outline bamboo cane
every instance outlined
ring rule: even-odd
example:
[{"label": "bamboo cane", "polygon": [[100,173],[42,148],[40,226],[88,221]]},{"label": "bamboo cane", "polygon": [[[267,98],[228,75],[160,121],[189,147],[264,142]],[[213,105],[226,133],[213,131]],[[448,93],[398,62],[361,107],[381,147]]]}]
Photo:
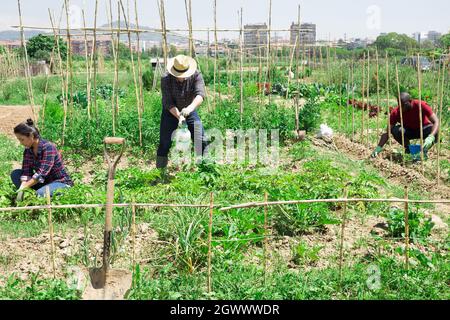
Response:
[{"label": "bamboo cane", "polygon": [[264,232],[263,257],[263,261],[264,285],[266,284],[266,280],[267,262],[267,246],[268,226],[267,216],[268,206],[267,207],[268,200],[268,194],[266,190],[264,197],[265,204],[264,207]]},{"label": "bamboo cane", "polygon": [[98,63],[97,56],[97,36],[96,38],[97,31],[97,27],[98,5],[98,0],[95,1],[94,19],[93,40],[92,50],[91,55],[91,71],[93,68],[93,89],[94,93],[93,108],[96,115],[96,119],[98,123],[98,115],[97,94],[97,61]]},{"label": "bamboo cane", "polygon": [[[141,114],[145,113],[144,112],[144,103],[143,86],[143,82],[142,75],[143,77],[142,66],[141,58],[140,39],[140,33],[138,32],[136,33],[137,41],[137,52],[138,72],[139,86],[140,100],[141,106],[140,104]],[[137,6],[137,0],[134,0],[135,18],[136,26],[139,30],[139,22]]]},{"label": "bamboo cane", "polygon": [[[270,63],[271,43],[271,34],[272,14],[272,0],[269,0],[269,12],[268,23],[267,42],[267,77],[269,85],[270,87],[271,80]],[[269,92],[269,105],[271,102],[271,95]]]},{"label": "bamboo cane", "polygon": [[379,132],[379,115],[381,106],[380,105],[380,89],[379,70],[379,59],[378,50],[376,50],[376,71],[377,89],[377,114],[376,125],[376,129],[375,140],[377,136],[378,138]]},{"label": "bamboo cane", "polygon": [[[111,45],[114,63],[114,73],[113,88],[111,98],[112,127],[113,134],[115,137],[116,127],[116,119],[118,108],[116,101],[116,97],[118,84],[118,60],[119,44],[118,46],[119,41],[117,39],[117,49],[116,46],[116,42],[114,36],[114,32],[112,31],[113,27],[112,23],[113,19],[112,8],[112,4],[111,0],[109,0],[109,12],[106,13],[111,30]],[[120,27],[120,8],[118,8],[118,18],[117,22]]]},{"label": "bamboo cane", "polygon": [[[386,111],[387,116],[386,121],[387,119],[387,135],[390,151],[392,146],[390,136],[391,132],[390,127],[390,111],[389,107],[390,95],[389,76],[389,64],[388,55],[386,51],[386,57],[385,55],[386,63],[386,85],[387,99],[386,104],[387,102],[387,113]],[[392,151],[390,154],[390,161],[388,164],[388,168],[390,168],[392,161]]]},{"label": "bamboo cane", "polygon": [[426,174],[425,173],[424,164],[424,152],[423,147],[424,143],[423,138],[423,125],[422,104],[422,95],[421,91],[422,87],[421,79],[420,60],[420,55],[418,52],[417,57],[417,70],[418,84],[419,104],[419,111],[420,131],[420,137],[421,153],[420,151],[421,159],[421,167],[422,175]]},{"label": "bamboo cane", "polygon": [[51,202],[50,189],[48,185],[46,187],[46,195],[48,207],[48,219],[49,231],[51,250],[52,266],[53,274],[53,278],[56,278],[56,270],[55,253],[53,229],[52,216]]},{"label": "bamboo cane", "polygon": [[73,69],[72,50],[72,46],[70,29],[69,20],[69,0],[65,0],[64,4],[66,13],[66,27],[67,47],[68,47],[67,54],[67,66],[66,66],[68,73],[68,90],[70,90],[69,111],[70,119],[73,112],[74,99],[73,94]]},{"label": "bamboo cane", "polygon": [[240,15],[240,65],[240,120],[242,125],[244,108],[243,102],[244,98],[243,75],[243,33],[242,29],[243,25],[243,9],[241,6]]},{"label": "bamboo cane", "polygon": [[119,0],[120,5],[122,9],[124,15],[124,19],[128,33],[128,42],[131,60],[132,72],[136,98],[137,104],[138,117],[139,135],[139,141],[141,148],[143,144],[142,139],[142,120],[140,104],[140,95],[139,88],[136,77],[137,77],[136,72],[136,70],[134,62],[134,57],[131,42],[131,34],[129,26],[129,21],[127,17],[126,16],[122,0]]},{"label": "bamboo cane", "polygon": [[[85,53],[86,73],[86,84],[87,104],[87,110],[88,118],[90,121],[91,117],[91,86],[90,67],[89,60],[88,45],[87,36],[87,32],[85,29],[84,34],[84,41]],[[83,25],[84,29],[86,26],[85,13],[84,9],[82,11]]]},{"label": "bamboo cane", "polygon": [[[61,145],[64,146],[65,133],[68,102],[66,89],[67,87],[67,72],[65,73],[63,72],[62,57],[60,48],[59,43],[59,37],[56,33],[56,29],[54,29],[54,35],[57,48],[58,57],[59,59],[59,69],[62,80],[61,83],[61,90],[63,101],[63,110],[64,114],[63,119],[63,124],[61,141]],[[52,15],[49,8],[48,12],[51,24],[54,28],[54,23]],[[60,25],[58,25],[59,29]]]},{"label": "bamboo cane", "polygon": [[[352,61],[351,73],[352,91],[352,99],[354,102],[355,98],[355,89],[354,70],[354,64]],[[355,106],[352,106],[352,141],[356,140],[355,139],[355,115],[354,110],[355,112]]]},{"label": "bamboo cane", "polygon": [[35,104],[33,90],[32,81],[30,71],[30,66],[28,56],[27,47],[25,39],[24,30],[22,19],[21,5],[20,0],[18,0],[18,6],[19,16],[20,26],[21,44],[24,50],[25,66],[25,75],[27,83],[28,95],[30,101],[32,112],[32,116],[34,121],[37,121],[36,117]]},{"label": "bamboo cane", "polygon": [[[409,267],[409,215],[408,202],[405,202],[404,208],[405,232],[405,257],[406,269],[410,268]],[[405,200],[408,200],[408,188],[406,185],[404,188],[404,194]]]},{"label": "bamboo cane", "polygon": [[218,51],[217,41],[218,43],[217,36],[217,0],[214,0],[214,9],[213,7],[214,13],[214,53],[215,51],[214,58],[214,70],[213,91],[213,108],[215,111],[217,102],[216,101],[216,95],[217,69],[218,63],[217,59]]},{"label": "bamboo cane", "polygon": [[136,208],[134,202],[134,200],[131,206],[132,210],[132,265],[134,269],[134,267],[136,260]]},{"label": "bamboo cane", "polygon": [[405,164],[405,147],[404,130],[403,117],[403,113],[401,99],[400,85],[399,80],[398,69],[398,65],[396,60],[395,59],[396,71],[397,88],[398,94],[399,110],[401,123],[401,127],[402,147],[402,157],[403,167]]},{"label": "bamboo cane", "polygon": [[363,144],[364,142],[364,124],[365,114],[366,110],[365,109],[366,105],[364,97],[365,93],[365,62],[366,58],[365,53],[364,53],[362,65],[362,103],[363,109],[362,107],[361,124],[361,132],[360,143]]},{"label": "bamboo cane", "polygon": [[163,44],[162,42],[163,49],[164,61],[164,65],[167,66],[168,53],[167,46],[167,31],[166,26],[165,13],[164,0],[158,0],[158,4],[160,16]]},{"label": "bamboo cane", "polygon": [[208,235],[208,271],[207,286],[208,294],[210,294],[212,290],[212,278],[211,274],[212,268],[212,264],[211,260],[212,254],[212,229],[213,219],[214,199],[214,195],[212,191],[210,194],[210,207],[209,214]]},{"label": "bamboo cane", "polygon": [[[441,133],[441,125],[440,125],[438,130],[438,134],[437,149],[438,149],[437,154],[437,181],[438,187],[440,184],[440,162],[441,142],[441,138],[442,140]],[[439,111],[439,115],[442,119],[443,106],[444,86],[445,81],[446,69],[446,63],[444,62],[442,69],[441,91],[440,96],[441,97],[440,102]]]},{"label": "bamboo cane", "polygon": [[369,139],[370,133],[369,135],[370,123],[370,76],[371,76],[370,71],[370,50],[368,50],[367,55],[367,94],[366,99],[367,97],[367,111],[364,113],[367,117],[366,130],[366,145],[369,145]]},{"label": "bamboo cane", "polygon": [[[341,227],[340,243],[339,266],[339,272],[340,284],[342,280],[342,275],[343,257],[344,237],[345,226],[347,209],[347,204],[345,201],[343,204],[343,209]],[[346,199],[348,194],[348,191],[346,186],[344,189],[344,199]]]}]

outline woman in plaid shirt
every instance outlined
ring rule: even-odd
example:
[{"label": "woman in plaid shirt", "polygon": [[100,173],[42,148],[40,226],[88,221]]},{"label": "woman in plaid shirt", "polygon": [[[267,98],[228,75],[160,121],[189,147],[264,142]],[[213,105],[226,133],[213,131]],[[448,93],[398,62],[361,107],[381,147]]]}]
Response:
[{"label": "woman in plaid shirt", "polygon": [[18,201],[22,200],[24,189],[29,188],[36,190],[37,195],[41,197],[45,197],[47,186],[49,189],[51,197],[56,190],[71,187],[73,183],[68,174],[65,168],[60,154],[53,143],[42,139],[32,120],[28,119],[27,121],[18,125],[14,128],[14,132],[18,140],[25,148],[23,156],[22,170],[14,170],[11,174],[12,181],[18,189]]}]

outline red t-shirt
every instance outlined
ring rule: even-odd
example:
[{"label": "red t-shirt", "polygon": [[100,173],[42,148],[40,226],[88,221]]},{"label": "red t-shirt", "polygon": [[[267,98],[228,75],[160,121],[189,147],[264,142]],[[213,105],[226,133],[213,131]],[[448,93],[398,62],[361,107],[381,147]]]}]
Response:
[{"label": "red t-shirt", "polygon": [[[404,127],[412,129],[420,129],[420,117],[419,110],[420,112],[419,104],[419,100],[412,100],[411,102],[412,108],[408,111],[403,111],[403,123]],[[433,114],[431,107],[425,102],[423,100],[421,105],[422,111],[422,115],[423,127],[427,126],[432,122],[429,120]],[[390,113],[390,124],[393,126],[401,122],[399,107],[397,107]]]}]

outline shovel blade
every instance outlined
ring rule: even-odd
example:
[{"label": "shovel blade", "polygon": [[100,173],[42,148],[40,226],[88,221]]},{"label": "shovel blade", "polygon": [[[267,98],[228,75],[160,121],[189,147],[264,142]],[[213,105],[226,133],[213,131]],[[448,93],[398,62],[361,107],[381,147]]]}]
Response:
[{"label": "shovel blade", "polygon": [[106,281],[106,271],[103,267],[101,268],[93,268],[89,269],[89,273],[92,286],[95,289],[101,289],[105,287]]}]

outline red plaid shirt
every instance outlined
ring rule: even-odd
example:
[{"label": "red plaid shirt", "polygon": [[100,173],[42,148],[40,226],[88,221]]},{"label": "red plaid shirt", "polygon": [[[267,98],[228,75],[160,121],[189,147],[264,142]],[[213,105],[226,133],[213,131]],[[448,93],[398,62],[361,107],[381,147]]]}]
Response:
[{"label": "red plaid shirt", "polygon": [[23,173],[28,179],[32,178],[36,180],[40,183],[48,184],[54,182],[60,182],[72,186],[74,185],[65,168],[60,154],[53,143],[40,138],[38,146],[37,156],[36,158],[32,148],[25,148],[23,156],[23,163],[22,167]]}]

